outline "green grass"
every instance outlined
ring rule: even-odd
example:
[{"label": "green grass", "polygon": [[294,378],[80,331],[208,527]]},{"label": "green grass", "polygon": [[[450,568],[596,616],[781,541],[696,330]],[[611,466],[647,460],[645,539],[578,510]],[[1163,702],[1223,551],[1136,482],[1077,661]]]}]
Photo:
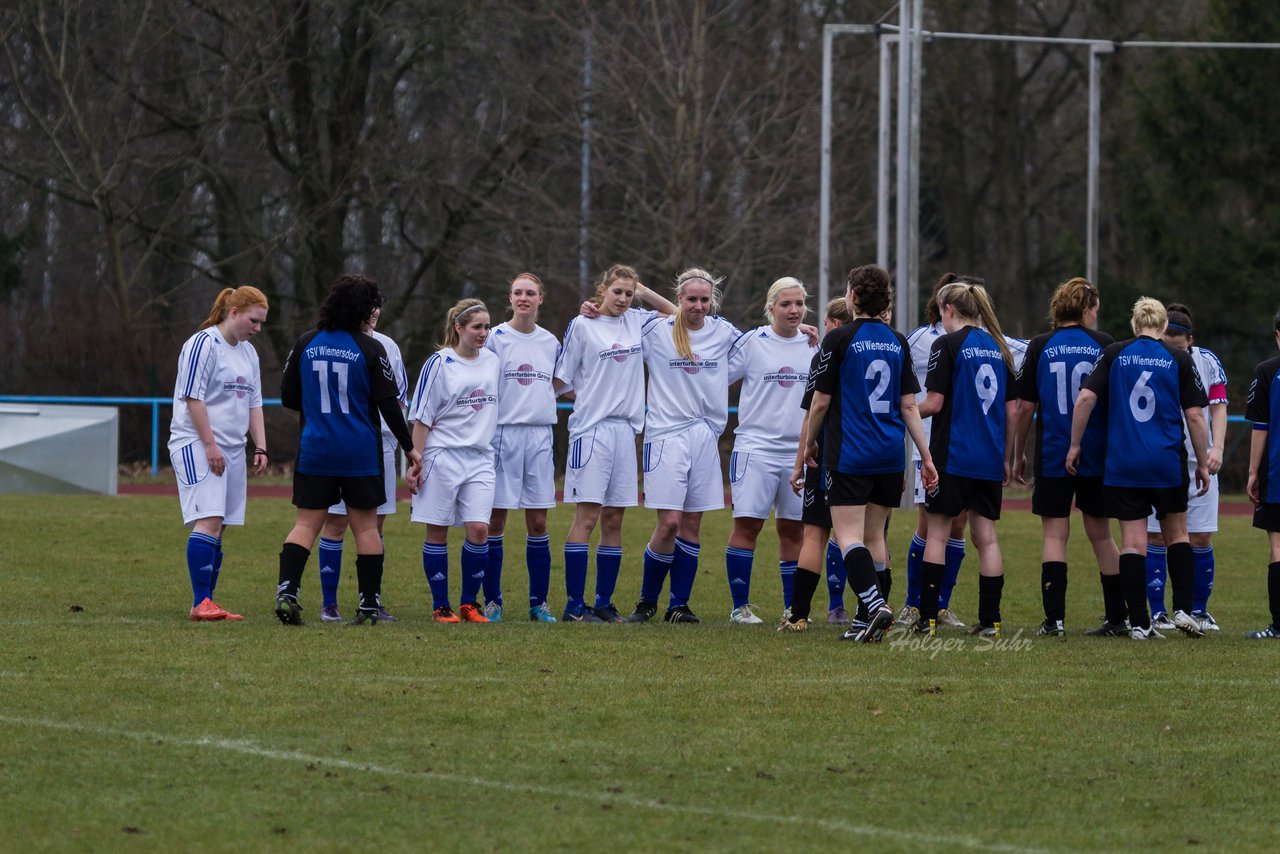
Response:
[{"label": "green grass", "polygon": [[[403,512],[389,521],[385,601],[403,622],[362,629],[315,624],[287,631],[272,616],[277,551],[293,515],[286,500],[250,500],[249,527],[230,531],[219,600],[246,615],[245,623],[196,625],[186,621],[185,533],[173,498],[0,497],[0,651],[0,829],[9,849],[340,848],[366,843],[389,849],[632,848],[765,849],[870,845],[880,849],[1110,850],[1154,845],[1201,850],[1263,849],[1275,843],[1267,799],[1280,777],[1273,702],[1280,644],[1247,642],[1242,632],[1265,624],[1265,538],[1239,516],[1223,516],[1213,608],[1222,635],[1149,644],[1080,637],[1100,614],[1097,578],[1081,536],[1073,544],[1068,641],[1028,640],[1040,615],[1038,522],[1027,513],[1010,513],[1000,526],[1008,572],[1004,612],[1008,648],[990,649],[969,639],[953,650],[849,646],[825,626],[802,637],[724,624],[730,605],[722,564],[729,514],[709,515],[694,602],[702,626],[541,626],[518,619],[490,626],[432,624],[419,559],[421,530]],[[631,605],[652,513],[630,512],[619,605]],[[762,543],[753,586],[766,618],[780,609],[772,539]],[[971,554],[953,605],[964,618],[974,614],[976,561]],[[515,617],[525,590],[520,562],[509,558],[506,587]],[[303,583],[307,617],[319,614],[315,561]],[[553,555],[568,525],[568,510],[553,515]],[[896,520],[891,543],[902,555],[910,520]],[[560,558],[556,555],[552,604],[562,605]],[[350,610],[354,580],[348,571],[342,602]],[[513,519],[508,540],[521,543],[521,524]],[[902,599],[901,560],[893,600]]]}]

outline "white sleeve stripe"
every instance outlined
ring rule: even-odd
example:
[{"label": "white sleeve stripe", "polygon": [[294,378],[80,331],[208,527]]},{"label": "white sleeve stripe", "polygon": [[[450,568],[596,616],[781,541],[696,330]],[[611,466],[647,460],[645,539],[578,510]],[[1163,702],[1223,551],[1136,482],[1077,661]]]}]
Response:
[{"label": "white sleeve stripe", "polygon": [[438,352],[429,357],[424,367],[420,381],[414,397],[415,407],[423,398],[432,381],[431,376],[433,363],[438,364],[440,360]]},{"label": "white sleeve stripe", "polygon": [[181,397],[186,398],[190,397],[198,374],[201,353],[209,337],[201,335],[192,348],[191,357],[187,367],[188,369],[187,379]]}]

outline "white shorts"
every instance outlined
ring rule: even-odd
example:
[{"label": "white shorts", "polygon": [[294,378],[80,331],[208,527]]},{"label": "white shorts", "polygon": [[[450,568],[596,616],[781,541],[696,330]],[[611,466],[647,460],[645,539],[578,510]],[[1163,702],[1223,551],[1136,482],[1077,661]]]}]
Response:
[{"label": "white shorts", "polygon": [[507,509],[551,508],[556,507],[552,427],[548,425],[507,425],[498,427],[494,439],[496,484],[494,508]]},{"label": "white shorts", "polygon": [[717,438],[705,424],[696,424],[690,428],[643,444],[645,507],[652,509],[679,510],[683,512],[701,512],[724,509],[724,490]]},{"label": "white shorts", "polygon": [[[1192,466],[1187,513],[1187,533],[1212,533],[1218,531],[1219,493],[1218,475],[1211,475],[1209,490],[1202,496],[1195,496],[1196,489],[1194,471]],[[1148,519],[1148,533],[1158,533],[1161,529],[1154,512]]]},{"label": "white shorts", "polygon": [[635,435],[628,421],[620,419],[608,419],[583,435],[570,438],[564,490],[565,503],[593,503],[611,507],[632,507],[638,505]]},{"label": "white shorts", "polygon": [[777,519],[798,520],[802,519],[803,499],[792,490],[789,480],[794,467],[794,459],[790,457],[755,453],[743,453],[735,451],[731,454],[729,479],[733,505],[733,516],[760,519],[767,519],[771,510],[775,510]]},{"label": "white shorts", "polygon": [[[394,449],[388,450],[384,444],[383,452],[384,486],[387,500],[375,510],[378,516],[384,516],[396,513],[396,490],[398,477],[397,472]],[[328,513],[336,515],[347,515],[347,509],[344,501],[340,501],[328,508]]]},{"label": "white shorts", "polygon": [[459,525],[471,522],[489,522],[493,506],[495,480],[492,452],[483,452],[472,449],[437,449],[430,452],[423,462],[423,482],[411,502],[411,521],[444,526]]},{"label": "white shorts", "polygon": [[914,460],[913,495],[913,503],[919,505],[924,505],[926,498],[926,492],[921,478],[922,460]]},{"label": "white shorts", "polygon": [[224,525],[244,525],[247,482],[247,461],[244,447],[221,448],[225,461],[224,475],[220,476],[210,474],[207,457],[202,444],[196,441],[171,451],[171,460],[176,478],[184,524],[191,527],[199,519],[221,516]]}]

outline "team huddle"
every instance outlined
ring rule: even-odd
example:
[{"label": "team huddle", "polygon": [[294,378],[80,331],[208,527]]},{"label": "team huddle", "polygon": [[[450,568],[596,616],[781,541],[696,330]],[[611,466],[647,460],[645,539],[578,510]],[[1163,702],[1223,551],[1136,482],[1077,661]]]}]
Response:
[{"label": "team huddle", "polygon": [[[438,623],[502,621],[504,534],[509,510],[525,511],[529,620],[556,623],[549,602],[552,560],[546,513],[558,503],[552,441],[559,397],[573,400],[562,499],[576,508],[564,545],[565,622],[692,622],[703,514],[726,506],[719,443],[728,421],[730,385],[740,382],[739,417],[728,465],[734,524],[724,554],[734,624],[762,624],[750,597],[757,539],[771,513],[775,519],[782,604],[779,632],[807,631],[818,581],[828,580],[828,622],[846,625],[842,639],[878,642],[894,624],[929,637],[944,627],[968,628],[949,607],[970,535],[979,558],[977,636],[1000,638],[1004,566],[997,534],[1004,486],[1032,471],[1032,510],[1043,522],[1041,636],[1066,636],[1067,544],[1073,500],[1097,559],[1106,617],[1089,635],[1154,639],[1170,628],[1196,638],[1219,628],[1209,612],[1228,381],[1216,356],[1196,344],[1189,308],[1142,298],[1133,307],[1131,340],[1116,342],[1096,329],[1099,292],[1083,278],[1061,284],[1049,304],[1053,329],[1026,342],[1004,335],[981,279],[947,274],[937,283],[926,308],[926,323],[907,338],[889,326],[893,289],[887,272],[871,264],[849,271],[845,297],[827,305],[825,335],[805,323],[807,293],[801,281],[781,278],[765,294],[765,324],[743,332],[718,315],[720,281],[699,267],[679,274],[673,303],[642,284],[636,269],[614,264],[560,339],[537,323],[545,287],[535,275],[523,272],[510,283],[511,319],[494,326],[485,303],[465,298],[448,311],[443,343],[426,361],[411,392],[399,347],[375,328],[384,299],[376,282],[359,274],[339,276],[321,306],[317,326],[297,339],[285,363],[280,398],[301,420],[293,489],[296,519],[280,550],[275,612],[285,625],[302,625],[301,581],[317,539],[323,622],[342,622],[337,596],[347,527],[356,541],[357,625],[397,620],[381,603],[384,518],[396,512],[396,448],[405,455],[412,521],[425,525],[422,565]],[[219,294],[207,322],[181,349],[169,446],[186,525],[193,621],[240,620],[215,602],[225,526],[245,523],[248,435],[259,474],[268,464],[258,358],[249,341],[268,316],[266,295],[245,285]],[[1246,415],[1253,423],[1248,492],[1272,548],[1268,580],[1272,622],[1249,638],[1280,638],[1280,440],[1270,418],[1280,356],[1257,366]],[[642,433],[644,505],[656,512],[636,603],[627,616],[616,605],[625,510],[640,503],[636,442]],[[887,530],[906,484],[909,440],[919,521],[907,552],[906,603],[894,614]],[[451,601],[448,531],[463,527],[458,610]],[[590,540],[598,525],[594,595],[587,597]],[[857,599],[852,616],[843,605],[846,584]],[[1112,539],[1110,519],[1119,520],[1120,546]]]}]

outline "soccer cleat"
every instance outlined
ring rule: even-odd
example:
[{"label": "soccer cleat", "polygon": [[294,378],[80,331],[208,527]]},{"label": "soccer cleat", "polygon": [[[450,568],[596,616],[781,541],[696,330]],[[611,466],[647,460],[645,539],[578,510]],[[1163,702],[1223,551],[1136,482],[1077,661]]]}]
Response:
[{"label": "soccer cleat", "polygon": [[554,623],[558,621],[554,618],[545,602],[529,608],[529,617],[530,621],[546,623]]},{"label": "soccer cleat", "polygon": [[487,623],[489,622],[476,603],[465,603],[460,606],[458,614],[459,619],[464,622],[481,623]]},{"label": "soccer cleat", "polygon": [[1043,637],[1054,637],[1065,638],[1066,633],[1064,621],[1058,620],[1045,619],[1036,630],[1036,635]]},{"label": "soccer cleat", "polygon": [[1174,626],[1188,636],[1194,638],[1199,638],[1203,637],[1205,632],[1199,621],[1185,611],[1179,610],[1174,613],[1173,619]]},{"label": "soccer cleat", "polygon": [[1144,641],[1156,639],[1165,639],[1165,636],[1158,631],[1153,626],[1148,628],[1134,627],[1130,630],[1129,636],[1132,640]]},{"label": "soccer cleat", "polygon": [[827,623],[835,625],[850,625],[851,619],[846,609],[842,606],[829,610],[827,617]]},{"label": "soccer cleat", "polygon": [[223,611],[225,615],[223,619],[227,621],[240,621],[244,619],[242,615],[229,612],[217,603],[213,602],[214,607]]},{"label": "soccer cleat", "polygon": [[502,605],[490,600],[484,607],[483,613],[489,622],[501,622],[503,610]]},{"label": "soccer cleat", "polygon": [[1153,614],[1151,618],[1151,625],[1158,630],[1167,631],[1175,630],[1177,627],[1174,622],[1169,616],[1167,612],[1163,611],[1157,614]]},{"label": "soccer cleat", "polygon": [[885,633],[894,624],[894,616],[892,610],[886,606],[878,609],[865,624],[857,621],[851,623],[850,627],[840,638],[860,643],[876,643],[880,641]]},{"label": "soccer cleat", "polygon": [[583,604],[575,607],[566,606],[561,619],[566,622],[593,623],[602,623],[603,621],[596,615],[592,609],[586,608]]},{"label": "soccer cleat", "polygon": [[779,627],[790,621],[792,614],[792,609],[789,607],[785,607],[779,619]]},{"label": "soccer cleat", "polygon": [[463,620],[448,606],[443,606],[433,611],[433,621],[440,623],[459,623]]},{"label": "soccer cleat", "polygon": [[807,618],[799,618],[794,621],[788,618],[781,621],[777,629],[778,632],[785,633],[796,633],[808,631],[812,622]]},{"label": "soccer cleat", "polygon": [[937,622],[938,627],[963,629],[967,627],[965,623],[958,619],[952,611],[948,608],[944,608],[939,611]]},{"label": "soccer cleat", "polygon": [[1280,629],[1275,624],[1271,624],[1259,630],[1246,633],[1245,637],[1248,639],[1280,639]]},{"label": "soccer cleat", "polygon": [[[211,599],[206,597],[197,606],[190,608],[189,615],[190,620],[195,622],[210,621],[220,621],[228,618],[228,614],[225,610],[213,603]],[[243,618],[236,617],[238,620]]]},{"label": "soccer cleat", "polygon": [[1191,614],[1192,617],[1199,621],[1201,626],[1204,631],[1221,631],[1213,616],[1206,611],[1193,611]]},{"label": "soccer cleat", "polygon": [[734,608],[729,616],[729,622],[732,624],[752,625],[763,624],[764,621],[754,613],[750,604]]},{"label": "soccer cleat", "polygon": [[989,626],[981,624],[977,624],[969,630],[970,634],[980,638],[984,638],[997,639],[1002,637],[1001,623],[998,621]]},{"label": "soccer cleat", "polygon": [[1121,623],[1113,623],[1105,620],[1102,623],[1099,627],[1084,631],[1085,636],[1100,637],[1121,637],[1129,634],[1131,630],[1127,620]]},{"label": "soccer cleat", "polygon": [[906,628],[914,626],[920,620],[920,613],[917,607],[914,606],[904,605],[897,616],[896,623]]},{"label": "soccer cleat", "polygon": [[322,622],[333,622],[338,623],[342,622],[342,618],[339,612],[338,605],[323,606],[320,617]]},{"label": "soccer cleat", "polygon": [[910,627],[915,634],[927,637],[937,637],[937,625],[936,620],[920,618],[914,625]]},{"label": "soccer cleat", "polygon": [[361,608],[357,610],[356,617],[351,621],[350,625],[363,625],[367,624],[371,626],[377,624],[381,618],[378,609],[369,609]]},{"label": "soccer cleat", "polygon": [[293,596],[282,594],[277,597],[275,611],[278,618],[283,625],[302,626],[304,622],[301,617],[302,607]]},{"label": "soccer cleat", "polygon": [[378,620],[385,622],[393,622],[391,623],[399,622],[398,618],[391,614],[380,604],[378,606]]},{"label": "soccer cleat", "polygon": [[637,602],[633,611],[627,621],[631,623],[642,623],[650,621],[657,614],[657,604],[653,602],[641,599]]},{"label": "soccer cleat", "polygon": [[670,623],[686,623],[695,624],[700,622],[699,618],[695,615],[687,605],[683,605],[670,608],[664,613],[664,621]]},{"label": "soccer cleat", "polygon": [[614,605],[611,603],[607,605],[591,609],[592,613],[602,622],[616,624],[627,622],[626,618],[622,617]]}]

